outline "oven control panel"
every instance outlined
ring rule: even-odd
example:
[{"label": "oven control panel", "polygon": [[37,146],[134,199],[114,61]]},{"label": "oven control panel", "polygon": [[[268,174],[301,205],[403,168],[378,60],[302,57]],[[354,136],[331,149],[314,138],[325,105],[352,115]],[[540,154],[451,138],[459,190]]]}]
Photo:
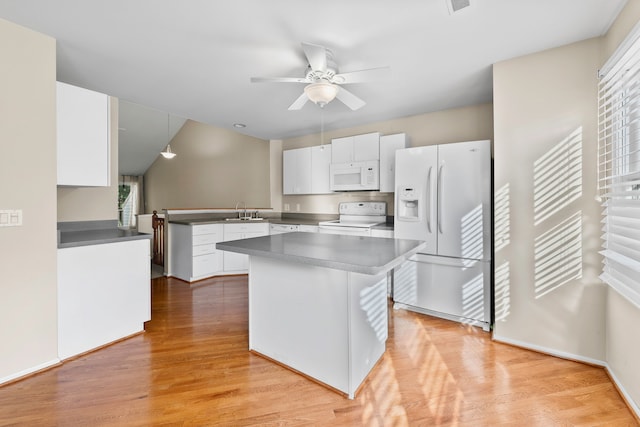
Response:
[{"label": "oven control panel", "polygon": [[339,205],[339,211],[340,215],[356,215],[360,216],[369,215],[374,215],[378,216],[387,214],[386,206],[386,202],[364,201],[366,202],[341,202]]}]

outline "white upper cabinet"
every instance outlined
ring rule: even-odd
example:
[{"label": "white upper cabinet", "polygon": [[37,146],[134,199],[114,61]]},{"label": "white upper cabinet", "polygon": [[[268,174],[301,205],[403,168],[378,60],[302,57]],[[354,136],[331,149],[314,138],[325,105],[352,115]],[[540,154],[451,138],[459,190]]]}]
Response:
[{"label": "white upper cabinet", "polygon": [[299,149],[287,150],[283,151],[283,195],[302,194],[307,194],[311,193],[311,148],[301,148]]},{"label": "white upper cabinet", "polygon": [[306,194],[322,194],[331,193],[330,186],[329,172],[331,160],[332,147],[329,143],[324,145],[288,150],[283,151],[283,195]]},{"label": "white upper cabinet", "polygon": [[377,132],[373,133],[358,135],[354,135],[354,161],[362,161],[379,160],[379,144],[380,134]]},{"label": "white upper cabinet", "polygon": [[395,192],[395,158],[396,150],[406,148],[407,146],[407,141],[406,134],[402,133],[401,134],[387,135],[380,136],[380,192]]},{"label": "white upper cabinet", "polygon": [[331,154],[332,156],[331,163],[348,163],[353,161],[353,136],[349,137],[337,138],[332,140],[332,150]]},{"label": "white upper cabinet", "polygon": [[349,163],[359,161],[379,160],[379,144],[380,134],[377,132],[334,139],[332,141],[332,163]]},{"label": "white upper cabinet", "polygon": [[109,96],[107,95],[63,83],[57,82],[57,184],[64,186],[110,186],[110,133]]},{"label": "white upper cabinet", "polygon": [[330,189],[330,168],[332,152],[332,144],[325,144],[323,145],[311,147],[311,194],[322,194],[333,193]]}]

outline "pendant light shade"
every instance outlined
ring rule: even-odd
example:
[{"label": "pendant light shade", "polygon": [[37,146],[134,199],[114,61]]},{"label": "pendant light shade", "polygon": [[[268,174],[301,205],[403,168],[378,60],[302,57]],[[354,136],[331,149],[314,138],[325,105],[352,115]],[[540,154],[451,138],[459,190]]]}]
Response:
[{"label": "pendant light shade", "polygon": [[[172,152],[170,145],[171,144],[168,144],[165,150],[160,153],[164,158],[171,159],[175,157],[176,153]],[[171,139],[170,126],[170,116],[171,115],[167,114],[167,135],[169,143]]]},{"label": "pendant light shade", "polygon": [[166,147],[165,151],[161,152],[161,154],[164,158],[171,159],[175,157],[176,155],[176,153],[172,152],[170,145],[170,144]]}]

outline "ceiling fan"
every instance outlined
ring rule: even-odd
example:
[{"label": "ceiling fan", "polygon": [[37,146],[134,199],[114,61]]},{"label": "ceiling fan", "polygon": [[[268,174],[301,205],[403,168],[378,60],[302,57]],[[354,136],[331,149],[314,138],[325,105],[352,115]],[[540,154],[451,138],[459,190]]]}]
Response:
[{"label": "ceiling fan", "polygon": [[382,67],[343,73],[339,73],[337,65],[333,59],[333,54],[330,50],[323,46],[307,43],[302,43],[302,47],[309,64],[304,77],[284,77],[280,78],[258,77],[252,77],[250,82],[306,83],[304,91],[287,110],[299,110],[310,100],[322,108],[336,97],[352,110],[357,110],[367,103],[340,85],[347,84],[368,82],[386,77],[390,67]]}]

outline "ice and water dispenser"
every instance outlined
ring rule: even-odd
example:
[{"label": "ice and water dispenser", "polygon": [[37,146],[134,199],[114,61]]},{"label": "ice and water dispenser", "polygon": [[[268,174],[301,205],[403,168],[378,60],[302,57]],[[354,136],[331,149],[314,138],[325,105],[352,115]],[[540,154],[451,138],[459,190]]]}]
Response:
[{"label": "ice and water dispenser", "polygon": [[398,211],[396,214],[400,220],[407,221],[420,221],[420,205],[421,201],[419,196],[420,192],[416,187],[398,187]]}]

